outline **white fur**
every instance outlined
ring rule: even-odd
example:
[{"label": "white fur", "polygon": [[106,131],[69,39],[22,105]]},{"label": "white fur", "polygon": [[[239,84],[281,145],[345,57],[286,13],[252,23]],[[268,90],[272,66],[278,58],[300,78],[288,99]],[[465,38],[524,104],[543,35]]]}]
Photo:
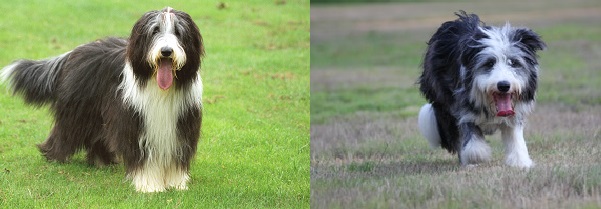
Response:
[{"label": "white fur", "polygon": [[460,160],[462,165],[477,164],[490,161],[491,155],[491,149],[489,145],[482,139],[478,138],[474,136],[463,149],[460,154]]},{"label": "white fur", "polygon": [[484,38],[479,41],[482,45],[489,46],[482,51],[478,54],[494,54],[497,58],[501,58],[505,57],[505,53],[511,48],[512,42],[509,35],[513,29],[508,22],[504,27],[497,27],[487,28],[479,27],[479,30],[486,34],[489,38]]},{"label": "white fur", "polygon": [[422,106],[419,113],[418,120],[418,124],[420,133],[427,139],[429,143],[431,148],[436,148],[440,147],[440,143],[441,139],[438,131],[436,118],[431,104],[428,103]]},{"label": "white fur", "polygon": [[528,168],[534,166],[534,164],[529,155],[527,147],[525,141],[523,137],[523,126],[521,125],[514,126],[516,127],[505,126],[501,128],[501,134],[503,142],[505,145],[506,161],[505,161],[507,165],[517,167],[524,168]]},{"label": "white fur", "polygon": [[501,81],[508,81],[510,84],[510,88],[508,92],[512,93],[516,93],[520,94],[521,89],[524,84],[525,80],[517,78],[522,76],[519,76],[514,72],[515,71],[504,64],[497,63],[493,69],[490,74],[481,74],[475,77],[475,82],[477,90],[473,87],[473,91],[478,91],[482,92],[489,93],[497,91],[497,83]]},{"label": "white fur", "polygon": [[160,167],[155,164],[146,164],[143,169],[136,171],[131,177],[134,185],[137,191],[142,192],[162,192],[169,188],[174,188],[180,190],[187,190],[187,182],[190,178],[188,174],[180,169],[177,169],[176,166],[171,165],[167,165],[164,167]]},{"label": "white fur", "polygon": [[151,164],[147,162],[143,167],[143,168],[136,171],[128,177],[131,178],[137,192],[162,192],[166,190],[166,186],[164,180],[164,168],[160,167],[155,164]]},{"label": "white fur", "polygon": [[166,187],[170,188],[174,188],[178,190],[187,190],[188,188],[186,184],[190,178],[188,174],[180,169],[177,169],[176,166],[170,166],[169,168],[165,170],[165,181]]},{"label": "white fur", "polygon": [[11,80],[10,78],[15,68],[19,63],[17,62],[15,62],[3,68],[1,72],[0,73],[0,82],[3,83],[8,83],[10,87],[11,86],[12,86]]},{"label": "white fur", "polygon": [[161,90],[158,86],[155,79],[149,79],[144,88],[140,88],[134,76],[131,66],[128,60],[123,71],[124,79],[120,85],[123,95],[123,101],[127,104],[136,109],[142,116],[144,123],[144,130],[139,141],[140,148],[147,159],[142,168],[134,173],[132,177],[134,185],[138,191],[147,192],[163,191],[168,187],[174,187],[178,189],[186,189],[186,183],[189,178],[188,174],[175,168],[174,164],[176,156],[181,156],[181,146],[178,142],[177,135],[177,123],[180,115],[183,114],[187,107],[194,106],[201,107],[202,91],[203,87],[199,74],[189,90],[176,90],[174,87],[167,90]]}]

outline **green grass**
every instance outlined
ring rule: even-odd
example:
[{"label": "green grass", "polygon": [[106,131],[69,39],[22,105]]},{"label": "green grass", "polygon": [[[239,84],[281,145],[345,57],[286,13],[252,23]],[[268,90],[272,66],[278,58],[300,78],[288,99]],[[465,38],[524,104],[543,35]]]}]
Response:
[{"label": "green grass", "polygon": [[[352,75],[358,69],[367,69],[369,77],[369,71],[377,71],[377,66],[394,66],[394,73],[404,77],[411,77],[405,81],[399,81],[399,85],[383,86],[377,83],[370,83],[362,85],[349,84],[348,88],[332,90],[312,90],[311,107],[311,123],[325,123],[330,117],[352,114],[356,112],[390,112],[404,116],[416,114],[412,112],[403,111],[408,107],[423,103],[425,101],[416,89],[417,85],[412,85],[416,82],[420,68],[422,52],[426,46],[425,41],[406,41],[407,39],[417,40],[424,35],[409,32],[391,33],[383,33],[367,32],[369,33],[354,34],[344,38],[320,39],[312,39],[311,62],[313,69],[332,68]],[[409,108],[415,111],[419,108]],[[404,84],[400,84],[400,82],[408,82]]]},{"label": "green grass", "polygon": [[406,39],[417,40],[424,37],[422,33],[416,33],[409,31],[403,31],[392,33],[384,33],[370,32],[355,34],[351,34],[341,39],[338,37],[333,37],[321,39],[312,39],[311,58],[311,65],[316,67],[327,66],[334,66],[342,68],[356,66],[397,66],[413,68],[417,70],[421,62],[422,53],[425,53],[425,48],[427,40],[410,42]]},{"label": "green grass", "polygon": [[[422,101],[420,93],[410,88],[400,88],[388,87],[386,88],[357,88],[348,90],[313,92],[312,97],[311,119],[312,123],[324,123],[327,119],[335,116],[346,115],[358,112],[392,112],[396,115],[405,116],[407,115],[405,108],[415,104],[415,101]],[[416,108],[411,108],[409,115],[413,115]]]},{"label": "green grass", "polygon": [[193,208],[308,208],[310,192],[309,137],[310,122],[309,61],[310,34],[309,33],[309,1],[261,1],[227,2],[224,9],[218,8],[220,1],[159,1],[152,3],[142,3],[111,0],[105,1],[57,2],[36,0],[2,3],[0,7],[4,12],[0,19],[0,64],[4,66],[19,58],[40,59],[61,54],[79,45],[108,36],[127,37],[135,21],[146,11],[160,9],[167,5],[189,13],[198,25],[203,35],[207,55],[203,62],[201,73],[204,85],[204,113],[202,135],[191,171],[191,180],[188,191],[171,191],[155,194],[140,194],[125,180],[123,165],[96,168],[87,165],[81,152],[66,164],[46,162],[34,146],[44,140],[53,124],[47,106],[38,109],[24,105],[20,97],[12,97],[7,90],[0,90],[0,207],[46,208],[51,207],[83,208],[166,207]]}]

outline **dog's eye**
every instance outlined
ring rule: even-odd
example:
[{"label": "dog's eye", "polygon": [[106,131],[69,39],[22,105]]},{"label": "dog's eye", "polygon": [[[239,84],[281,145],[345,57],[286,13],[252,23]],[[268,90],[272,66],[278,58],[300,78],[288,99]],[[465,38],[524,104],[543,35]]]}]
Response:
[{"label": "dog's eye", "polygon": [[513,68],[517,68],[521,67],[521,63],[516,59],[512,59],[514,58],[508,60],[508,64]]},{"label": "dog's eye", "polygon": [[152,34],[154,35],[160,32],[160,31],[159,27],[154,27],[153,30]]},{"label": "dog's eye", "polygon": [[489,59],[482,65],[486,68],[493,68],[496,63],[496,60],[494,59]]}]

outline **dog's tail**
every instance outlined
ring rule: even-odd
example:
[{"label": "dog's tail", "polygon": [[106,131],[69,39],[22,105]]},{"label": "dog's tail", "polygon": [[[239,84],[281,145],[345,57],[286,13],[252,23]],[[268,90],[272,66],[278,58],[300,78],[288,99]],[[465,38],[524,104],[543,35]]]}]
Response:
[{"label": "dog's tail", "polygon": [[434,111],[431,104],[429,103],[421,107],[418,118],[418,123],[419,129],[422,135],[427,139],[429,143],[431,148],[437,148],[441,146],[441,138],[439,134],[437,123]]},{"label": "dog's tail", "polygon": [[68,52],[59,56],[43,60],[18,60],[3,68],[0,75],[0,81],[7,83],[13,94],[20,94],[25,98],[26,103],[40,106],[45,104],[54,100],[55,96],[55,91],[58,77],[65,63],[69,56],[70,52]]}]

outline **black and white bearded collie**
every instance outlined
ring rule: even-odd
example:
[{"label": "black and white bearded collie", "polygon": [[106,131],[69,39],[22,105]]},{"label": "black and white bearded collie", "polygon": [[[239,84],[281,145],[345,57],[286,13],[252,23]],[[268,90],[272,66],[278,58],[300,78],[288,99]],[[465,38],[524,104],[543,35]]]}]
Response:
[{"label": "black and white bearded collie", "polygon": [[523,133],[525,118],[534,107],[538,73],[538,64],[536,52],[547,47],[538,34],[527,28],[515,28],[507,24],[502,27],[487,26],[479,20],[479,16],[461,11],[457,20],[443,23],[429,41],[423,64],[424,70],[418,81],[421,91],[429,103],[421,108],[418,119],[419,130],[428,140],[432,147],[442,147],[453,153],[457,153],[462,166],[490,161],[491,151],[485,140],[484,135],[489,135],[500,129],[502,139],[505,146],[506,164],[517,167],[530,167],[535,165],[529,156]]},{"label": "black and white bearded collie", "polygon": [[18,60],[3,69],[2,76],[9,84],[14,93],[22,95],[27,103],[39,106],[49,103],[54,116],[54,126],[45,142],[38,145],[39,149],[48,160],[66,162],[78,150],[86,150],[88,163],[100,166],[117,162],[122,160],[125,166],[127,177],[131,179],[137,191],[146,192],[158,192],[173,188],[180,190],[187,189],[190,165],[195,153],[200,134],[202,111],[201,99],[203,87],[199,73],[201,60],[204,54],[202,38],[198,28],[188,14],[168,7],[160,11],[151,11],[144,14],[134,25],[129,39],[109,38],[82,45],[57,57],[39,61],[27,60]]}]

